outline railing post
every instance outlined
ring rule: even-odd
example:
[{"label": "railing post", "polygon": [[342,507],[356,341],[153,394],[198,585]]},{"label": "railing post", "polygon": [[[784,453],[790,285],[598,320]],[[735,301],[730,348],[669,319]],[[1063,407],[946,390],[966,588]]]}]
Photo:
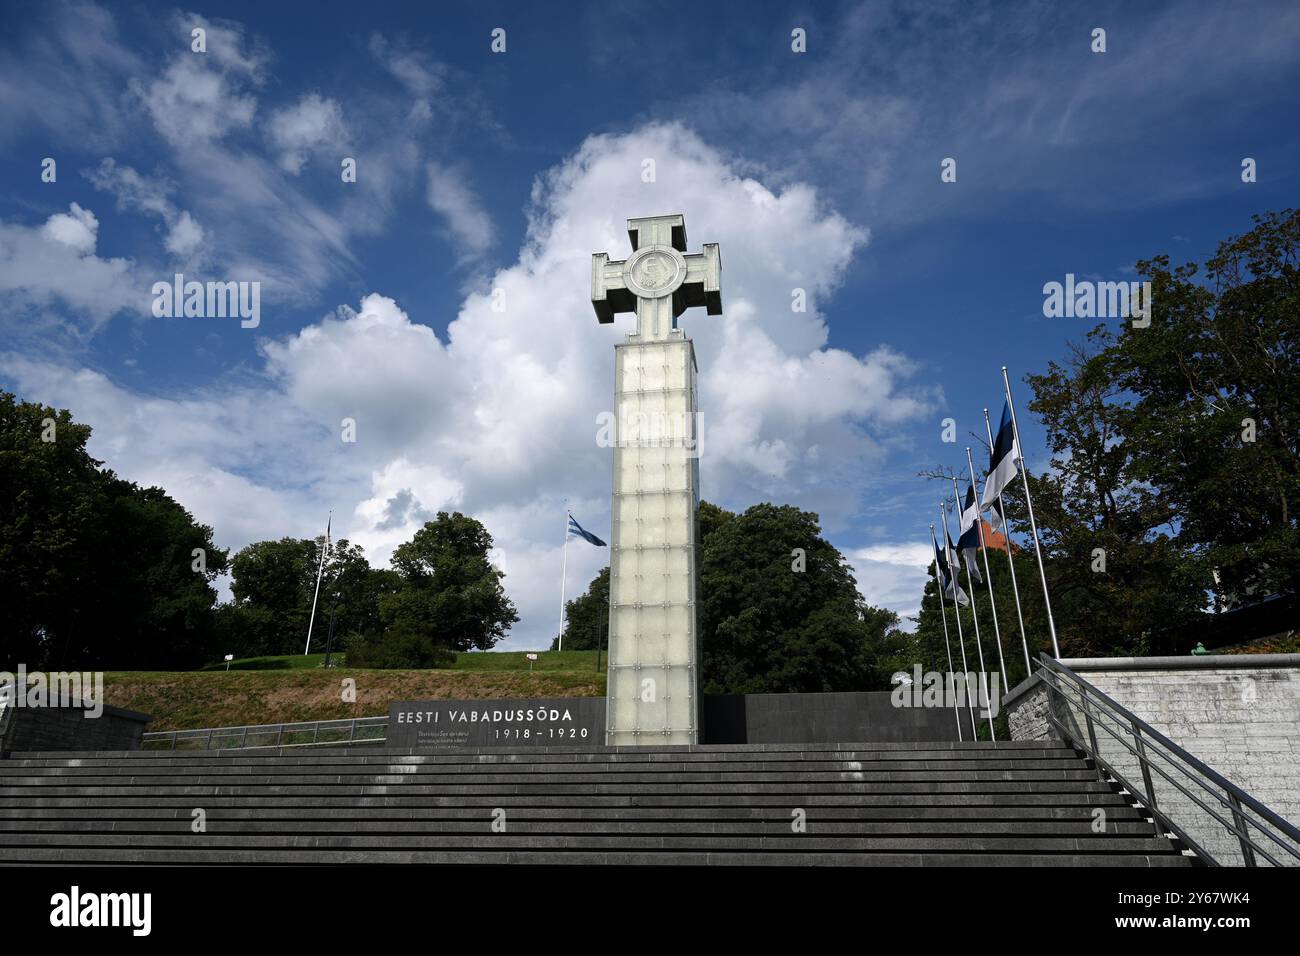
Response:
[{"label": "railing post", "polygon": [[282,739],[283,733],[283,724],[279,724],[277,727],[277,738],[276,745],[277,747],[281,746]]},{"label": "railing post", "polygon": [[357,723],[356,718],[353,718],[350,723],[348,742],[355,742],[355,734]]},{"label": "railing post", "polygon": [[1130,718],[1130,725],[1137,751],[1148,802],[1148,807],[1152,809],[1158,808],[1147,758],[1141,732],[1135,718]]},{"label": "railing post", "polygon": [[314,744],[318,742],[318,738],[320,726],[320,722],[318,721],[313,724],[313,739],[312,743]]},{"label": "railing post", "polygon": [[240,749],[245,749],[248,732],[248,727],[244,726],[241,738]]},{"label": "railing post", "polygon": [[1244,866],[1256,867],[1257,863],[1251,842],[1248,838],[1248,832],[1246,820],[1241,811],[1240,801],[1234,793],[1228,790],[1227,794],[1235,825],[1238,831],[1237,835],[1243,856]]},{"label": "railing post", "polygon": [[1085,723],[1091,747],[1094,764],[1094,769],[1100,781],[1104,783],[1106,779],[1105,774],[1101,767],[1099,747],[1097,741],[1094,724],[1088,700],[1086,688],[1083,684],[1078,684],[1082,709],[1084,713]]},{"label": "railing post", "polygon": [[210,728],[207,736],[205,742],[205,750],[210,750],[211,746],[214,729]]}]

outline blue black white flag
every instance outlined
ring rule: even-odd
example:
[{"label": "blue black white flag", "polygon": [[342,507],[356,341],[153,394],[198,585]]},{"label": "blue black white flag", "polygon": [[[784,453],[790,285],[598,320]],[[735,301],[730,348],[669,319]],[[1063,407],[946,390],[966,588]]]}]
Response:
[{"label": "blue black white flag", "polygon": [[993,530],[1005,533],[1006,523],[1001,502],[999,498],[996,498],[989,504],[990,512],[989,522]]},{"label": "blue black white flag", "polygon": [[956,582],[951,567],[950,558],[955,562],[955,556],[951,548],[951,543],[949,539],[947,552],[941,552],[932,534],[932,542],[934,542],[935,559],[939,585],[942,593],[946,598],[954,600],[958,605],[969,606],[969,598]]},{"label": "blue black white flag", "polygon": [[963,556],[967,570],[976,581],[984,583],[977,566],[976,555],[980,545],[980,528],[981,514],[976,498],[975,488],[973,480],[969,484],[964,503],[961,509],[960,524],[961,530],[957,545]]},{"label": "blue black white flag", "polygon": [[568,520],[568,537],[579,537],[598,547],[607,547],[606,543],[598,537],[582,528],[570,513]]},{"label": "blue black white flag", "polygon": [[1021,457],[1016,438],[1009,404],[1005,403],[998,431],[990,451],[989,471],[986,477],[982,500],[982,505],[987,508],[996,500],[1003,490],[1017,476],[1017,460]]}]

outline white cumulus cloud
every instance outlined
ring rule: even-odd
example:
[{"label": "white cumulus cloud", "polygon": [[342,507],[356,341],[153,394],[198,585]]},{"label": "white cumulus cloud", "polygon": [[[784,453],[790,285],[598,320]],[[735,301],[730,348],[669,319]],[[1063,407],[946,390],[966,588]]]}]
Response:
[{"label": "white cumulus cloud", "polygon": [[[72,202],[67,213],[54,213],[38,228],[0,221],[0,325],[11,343],[25,336],[42,336],[53,330],[79,335],[82,327],[97,328],[123,309],[147,316],[149,308],[148,284],[137,276],[135,263],[125,258],[96,256],[99,222],[92,211]],[[65,312],[77,316],[74,322],[64,318]]]},{"label": "white cumulus cloud", "polygon": [[92,212],[73,202],[70,206],[70,212],[66,214],[61,213],[50,216],[41,231],[45,238],[69,247],[82,255],[92,253],[96,247],[98,228],[98,221]]},{"label": "white cumulus cloud", "polygon": [[313,93],[303,96],[297,103],[273,113],[268,126],[268,134],[272,144],[279,153],[279,164],[288,172],[297,175],[311,154],[322,146],[331,143],[338,144],[346,135],[341,107],[335,100]]},{"label": "white cumulus cloud", "polygon": [[[685,213],[692,252],[705,241],[722,245],[724,316],[691,310],[680,320],[696,343],[704,427],[701,495],[733,509],[768,499],[821,511],[830,531],[854,514],[900,423],[928,412],[932,395],[914,382],[911,360],[881,347],[860,355],[829,347],[827,321],[858,321],[830,312],[831,296],[868,232],[825,206],[809,185],[769,188],[680,125],[651,125],[626,134],[593,137],[535,184],[526,240],[516,260],[466,295],[443,337],[431,328],[447,318],[424,304],[373,294],[287,337],[264,343],[260,385],[214,386],[203,395],[174,401],[128,396],[101,377],[89,381],[30,361],[0,363],[0,372],[24,385],[26,396],[66,404],[96,428],[92,447],[124,475],[148,474],[215,527],[223,545],[315,531],[332,508],[336,533],[362,544],[377,565],[429,515],[450,508],[478,516],[492,532],[520,618],[505,647],[544,647],[556,631],[565,504],[599,535],[608,528],[611,455],[597,443],[598,415],[612,406],[614,346],[636,321],[625,315],[612,327],[598,325],[589,302],[590,255],[601,250],[621,259],[628,254],[627,216]],[[605,548],[570,546],[568,595],[578,594],[609,556]],[[877,589],[865,569],[898,563],[854,556],[868,599],[894,607],[919,599],[904,588]],[[657,183],[641,182],[642,159],[657,158]],[[807,312],[791,311],[794,288],[806,290]],[[143,407],[148,406],[149,440],[136,442]],[[343,419],[355,421],[356,442],[341,439]]]}]

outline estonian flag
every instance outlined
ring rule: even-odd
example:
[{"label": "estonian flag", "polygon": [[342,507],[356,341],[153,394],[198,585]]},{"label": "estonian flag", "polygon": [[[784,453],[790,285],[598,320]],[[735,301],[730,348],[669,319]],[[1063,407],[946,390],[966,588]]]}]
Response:
[{"label": "estonian flag", "polygon": [[955,562],[955,556],[949,538],[947,553],[941,552],[935,541],[935,553],[936,569],[939,576],[939,582],[942,594],[962,606],[969,606],[969,598],[956,582],[951,570],[950,558]]},{"label": "estonian flag", "polygon": [[598,547],[607,547],[606,542],[581,527],[570,513],[568,524],[568,537],[579,537]]},{"label": "estonian flag", "polygon": [[1000,425],[990,452],[990,463],[981,501],[983,507],[988,507],[995,502],[1002,491],[1017,475],[1017,460],[1021,457],[1013,426],[1009,404],[1004,404]]},{"label": "estonian flag", "polygon": [[999,498],[995,498],[989,505],[991,514],[989,519],[991,527],[996,531],[1001,531],[1005,534],[1006,521],[1003,512],[1001,503]]},{"label": "estonian flag", "polygon": [[969,484],[960,519],[961,532],[958,542],[958,547],[961,551],[968,571],[976,581],[983,583],[975,558],[980,542],[980,529],[981,513],[977,503],[973,479]]}]

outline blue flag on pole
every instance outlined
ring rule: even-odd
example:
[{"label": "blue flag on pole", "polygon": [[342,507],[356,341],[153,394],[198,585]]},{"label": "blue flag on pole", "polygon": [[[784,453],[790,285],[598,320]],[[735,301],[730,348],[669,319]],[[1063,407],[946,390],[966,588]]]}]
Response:
[{"label": "blue flag on pole", "polygon": [[932,542],[934,542],[936,569],[941,593],[962,606],[969,606],[969,600],[967,596],[957,583],[953,574],[949,558],[955,561],[955,556],[951,549],[951,542],[949,538],[947,553],[940,550],[932,534]]},{"label": "blue flag on pole", "polygon": [[990,462],[981,503],[985,507],[991,506],[1002,491],[1017,476],[1017,459],[1021,457],[1014,430],[1009,404],[1005,404],[999,427],[990,452]]},{"label": "blue flag on pole", "polygon": [[984,583],[974,557],[980,545],[981,523],[982,517],[976,499],[975,487],[973,481],[969,483],[961,513],[960,522],[961,532],[957,545],[961,551],[968,571],[975,580]]},{"label": "blue flag on pole", "polygon": [[1005,535],[1010,529],[1006,529],[1006,521],[1002,506],[999,498],[994,498],[989,506],[991,514],[989,520],[991,527],[996,531],[1002,531]]},{"label": "blue flag on pole", "polygon": [[570,513],[568,521],[568,537],[579,537],[598,547],[607,547],[606,543],[598,537],[582,528]]}]

